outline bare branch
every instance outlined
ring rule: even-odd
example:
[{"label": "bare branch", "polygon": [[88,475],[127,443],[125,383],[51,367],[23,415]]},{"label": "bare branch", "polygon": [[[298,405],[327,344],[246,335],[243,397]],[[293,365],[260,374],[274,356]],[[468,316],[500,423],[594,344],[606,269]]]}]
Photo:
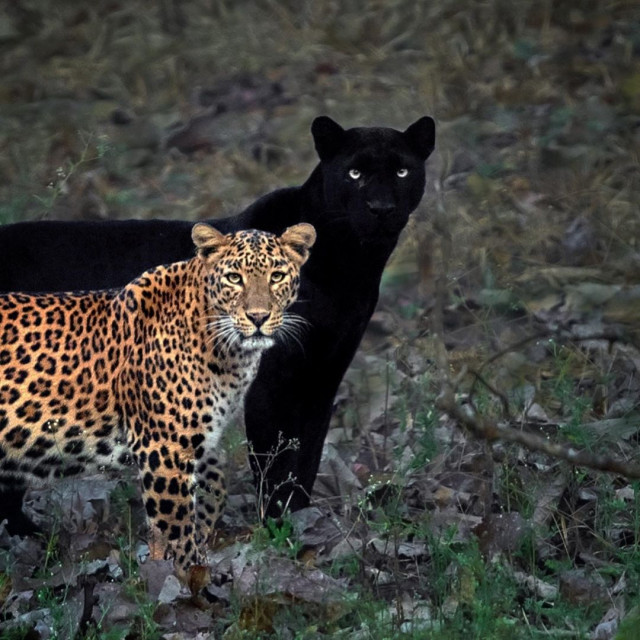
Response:
[{"label": "bare branch", "polygon": [[562,443],[555,443],[537,435],[529,432],[517,430],[497,423],[482,416],[473,414],[458,403],[455,398],[454,388],[450,381],[446,381],[442,392],[437,401],[437,406],[465,427],[475,436],[489,442],[501,441],[519,444],[532,451],[537,451],[567,462],[574,465],[581,466],[605,472],[616,473],[631,479],[640,479],[640,465],[627,462],[611,456],[595,454],[584,450],[579,450],[569,445]]}]

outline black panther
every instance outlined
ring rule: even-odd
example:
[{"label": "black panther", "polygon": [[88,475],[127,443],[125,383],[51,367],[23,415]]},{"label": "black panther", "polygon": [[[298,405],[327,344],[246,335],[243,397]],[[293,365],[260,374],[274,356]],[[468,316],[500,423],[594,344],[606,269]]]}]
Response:
[{"label": "black panther", "polygon": [[[345,129],[326,115],[313,120],[311,131],[320,161],[304,184],[268,193],[235,217],[207,221],[225,233],[246,228],[255,228],[280,234],[285,228],[304,221],[315,226],[318,238],[311,257],[303,269],[299,300],[291,309],[307,320],[297,342],[276,345],[264,355],[257,378],[246,397],[245,420],[256,484],[266,500],[264,516],[280,516],[284,509],[296,510],[307,506],[316,476],[337,388],[356,351],[377,302],[380,280],[386,263],[411,213],[418,205],[425,189],[425,163],[435,146],[435,123],[431,117],[421,117],[404,131],[377,127],[361,127]],[[130,220],[99,222],[36,221],[0,226],[0,291],[52,291],[121,287],[146,268],[192,256],[191,221]],[[10,529],[17,532],[25,524],[20,518],[18,490],[1,498],[0,519],[13,513]],[[298,446],[282,446],[293,439]]]}]

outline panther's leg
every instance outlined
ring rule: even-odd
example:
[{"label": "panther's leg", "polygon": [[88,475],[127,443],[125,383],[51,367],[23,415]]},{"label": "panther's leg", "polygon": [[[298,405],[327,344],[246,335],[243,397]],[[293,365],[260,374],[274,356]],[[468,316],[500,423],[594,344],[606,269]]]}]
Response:
[{"label": "panther's leg", "polygon": [[213,531],[214,527],[224,508],[226,500],[226,491],[224,474],[220,468],[218,459],[214,455],[208,454],[199,461],[196,468],[196,480],[197,484],[196,495],[196,537],[199,544],[205,543]]},{"label": "panther's leg", "polygon": [[7,520],[6,528],[11,535],[33,535],[41,532],[40,528],[33,523],[22,511],[23,500],[25,495],[26,490],[22,482],[14,477],[10,477],[5,483],[4,478],[0,478],[0,522]]}]

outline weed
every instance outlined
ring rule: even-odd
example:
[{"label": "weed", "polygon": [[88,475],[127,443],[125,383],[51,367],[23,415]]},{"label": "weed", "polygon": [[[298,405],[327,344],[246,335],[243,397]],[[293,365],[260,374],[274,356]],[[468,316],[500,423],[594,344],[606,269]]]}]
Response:
[{"label": "weed", "polygon": [[60,537],[57,523],[56,528],[49,535],[42,534],[41,537],[45,544],[43,565],[39,569],[37,573],[42,577],[50,577],[54,565],[60,564]]},{"label": "weed", "polygon": [[279,520],[270,517],[266,519],[266,526],[257,528],[254,532],[253,536],[253,540],[259,550],[267,547],[271,547],[284,552],[290,557],[295,559],[302,548],[300,541],[296,539],[292,522],[289,516],[285,513]]},{"label": "weed", "polygon": [[[266,454],[257,454],[250,445],[248,448],[249,456],[254,459],[254,472],[257,472],[256,484],[258,487],[257,514],[259,521],[264,522],[265,521],[267,509],[273,497],[273,493],[277,492],[282,486],[293,484],[296,480],[290,477],[275,486],[268,488],[272,493],[266,493],[267,489],[266,477],[279,456],[286,455],[287,452],[299,450],[299,442],[295,439],[285,439],[282,433],[279,433],[278,442],[274,450]],[[280,504],[279,507],[282,513],[287,512],[288,504]]]},{"label": "weed", "polygon": [[135,552],[135,547],[132,505],[132,501],[138,498],[139,491],[136,485],[130,482],[120,482],[112,492],[110,498],[110,502],[116,514],[119,514],[124,523],[124,533],[117,538],[118,547],[119,547],[123,561],[122,567],[127,578],[136,578],[138,574],[137,571],[137,558]]},{"label": "weed", "polygon": [[[410,470],[417,470],[425,467],[438,451],[438,444],[435,435],[435,429],[438,425],[439,415],[435,408],[436,391],[430,374],[424,374],[413,380],[407,380],[399,390],[393,389],[400,397],[393,408],[393,413],[398,417],[402,431],[411,431],[414,439],[412,450],[413,454],[410,464]],[[389,378],[394,379],[392,371]],[[402,454],[401,450],[395,453]]]},{"label": "weed", "polygon": [[629,614],[622,622],[616,636],[616,640],[637,640],[639,636],[638,631],[640,628],[640,604],[637,604]]},{"label": "weed", "polygon": [[546,390],[559,407],[564,419],[559,425],[560,432],[567,440],[580,447],[592,450],[596,444],[593,434],[581,426],[592,407],[593,401],[591,396],[579,390],[577,383],[584,376],[589,364],[586,355],[577,348],[559,344],[554,340],[548,340],[548,346],[551,356],[552,373],[543,385],[543,391]]},{"label": "weed", "polygon": [[527,517],[531,517],[534,507],[533,495],[531,491],[531,487],[524,487],[523,482],[517,465],[507,461],[497,469],[496,478],[498,485],[497,491],[504,501],[504,510],[507,512],[516,511]]},{"label": "weed", "polygon": [[70,588],[66,585],[57,591],[50,587],[43,587],[35,591],[35,598],[39,608],[48,610],[50,619],[52,640],[61,640],[73,637],[74,631],[74,622],[68,614],[66,603]]},{"label": "weed", "polygon": [[134,637],[138,640],[155,640],[160,638],[161,634],[160,630],[153,617],[156,607],[155,603],[147,601],[139,602],[139,607],[136,615],[127,637]]},{"label": "weed", "polygon": [[35,195],[34,197],[40,204],[45,212],[49,212],[60,197],[67,194],[69,190],[69,183],[73,176],[84,166],[91,163],[102,159],[110,148],[110,146],[105,136],[99,136],[94,144],[94,135],[90,133],[79,131],[78,135],[82,143],[82,150],[77,160],[67,160],[64,166],[57,166],[55,178],[50,181],[47,186],[47,191],[45,195]]}]

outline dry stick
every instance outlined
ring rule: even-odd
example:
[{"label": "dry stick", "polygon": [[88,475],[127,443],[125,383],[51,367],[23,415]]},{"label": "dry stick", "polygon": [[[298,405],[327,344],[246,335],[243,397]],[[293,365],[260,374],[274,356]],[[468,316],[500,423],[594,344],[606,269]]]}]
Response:
[{"label": "dry stick", "polygon": [[[564,460],[572,464],[606,472],[617,473],[630,479],[640,479],[640,466],[604,455],[597,455],[562,444],[550,442],[544,438],[531,433],[515,430],[464,410],[455,400],[455,390],[468,371],[464,368],[455,381],[451,380],[449,362],[444,341],[444,333],[443,310],[445,305],[446,287],[446,276],[451,259],[451,238],[444,222],[439,241],[441,267],[436,282],[436,299],[432,316],[432,324],[434,332],[436,351],[436,361],[443,378],[442,391],[436,402],[437,407],[459,422],[476,436],[490,443],[499,440],[519,444],[530,450],[544,453],[554,458]],[[505,353],[501,351],[488,361],[496,359]],[[482,382],[482,378],[477,373],[475,379]]]},{"label": "dry stick", "polygon": [[498,397],[502,405],[503,416],[507,419],[510,415],[510,411],[509,402],[507,396],[492,385],[480,375],[480,373],[474,370],[469,370],[469,373],[474,376],[474,380],[472,388],[469,394],[469,398],[471,399],[474,387],[476,382],[480,382],[484,386],[493,394]]},{"label": "dry stick", "polygon": [[476,382],[480,382],[500,399],[505,413],[505,418],[509,414],[508,401],[504,395],[490,386],[486,380],[481,376],[481,372],[489,365],[509,353],[518,350],[522,347],[534,341],[545,339],[557,339],[558,341],[577,342],[583,342],[595,340],[606,340],[612,342],[620,340],[622,336],[622,332],[614,330],[596,332],[592,334],[583,336],[578,336],[572,335],[570,331],[561,329],[544,329],[532,335],[525,337],[497,352],[485,360],[477,371],[469,369],[469,372],[475,377],[468,395],[473,396],[475,390]]},{"label": "dry stick", "polygon": [[605,455],[596,455],[584,450],[579,450],[564,444],[551,442],[544,438],[529,432],[519,431],[499,424],[482,416],[471,414],[456,402],[453,383],[447,378],[443,385],[443,390],[436,402],[438,408],[444,411],[478,437],[489,442],[493,442],[499,440],[519,444],[530,450],[544,453],[557,459],[564,460],[572,464],[606,472],[616,473],[631,479],[640,479],[640,465],[626,462],[616,458]]}]

